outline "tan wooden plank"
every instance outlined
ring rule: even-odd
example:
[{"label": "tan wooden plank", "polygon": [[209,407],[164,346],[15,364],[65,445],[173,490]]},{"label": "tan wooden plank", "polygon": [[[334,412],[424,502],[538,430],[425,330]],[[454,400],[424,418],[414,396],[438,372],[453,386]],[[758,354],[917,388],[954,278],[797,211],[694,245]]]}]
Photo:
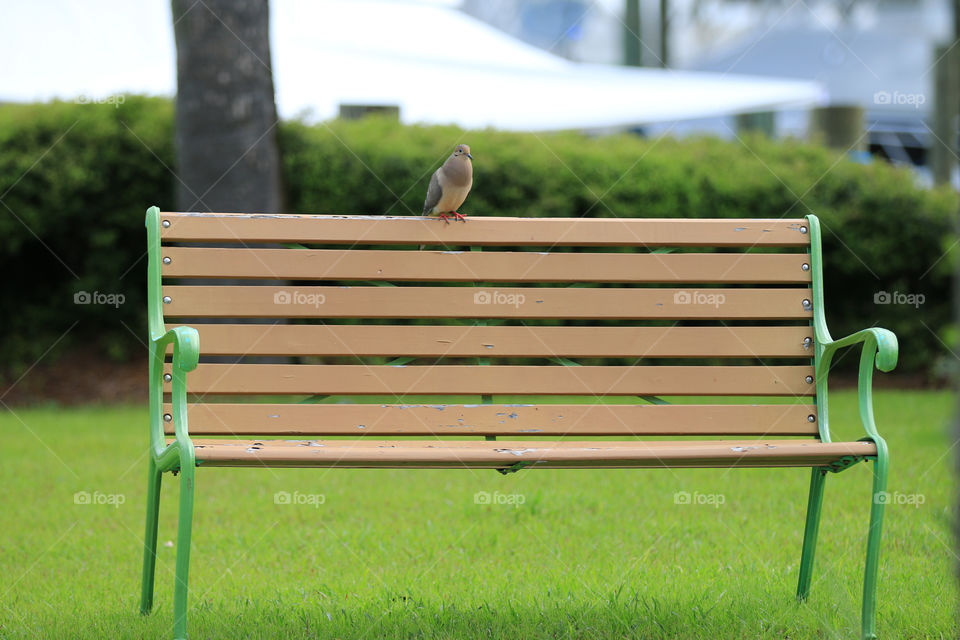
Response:
[{"label": "tan wooden plank", "polygon": [[811,279],[808,254],[729,254],[567,253],[517,252],[336,250],[165,247],[162,254],[170,262],[161,266],[164,277],[247,278],[306,280],[474,281],[495,282],[606,282],[663,283],[677,282],[700,283],[809,283]]},{"label": "tan wooden plank", "polygon": [[672,440],[601,440],[533,439],[488,441],[480,439],[451,439],[447,440],[430,438],[350,439],[299,438],[295,439],[266,438],[240,439],[226,437],[222,438],[191,438],[196,445],[253,448],[273,447],[294,449],[306,447],[322,447],[336,449],[390,448],[405,451],[415,451],[421,449],[468,449],[480,451],[506,449],[512,455],[523,455],[527,449],[574,450],[588,448],[616,449],[693,450],[705,447],[739,448],[744,449],[762,446],[769,449],[775,449],[777,444],[788,445],[811,445],[820,444],[820,440],[815,438],[744,438],[713,440],[690,439]]},{"label": "tan wooden plank", "polygon": [[[817,424],[807,419],[817,414],[815,404],[732,405],[405,405],[277,404],[195,403],[188,406],[189,433],[199,435],[291,435],[362,436],[367,437],[409,435],[545,436],[578,435],[732,435],[749,434],[786,436],[818,435]],[[174,424],[165,422],[167,433],[173,433]],[[163,412],[172,413],[168,404]]]},{"label": "tan wooden plank", "polygon": [[[664,461],[660,460],[620,461],[614,460],[572,461],[550,461],[535,464],[522,470],[537,469],[650,469],[761,468],[797,468],[826,467],[837,460],[836,456],[820,459],[808,458],[786,459],[767,459],[761,458],[743,459],[733,462],[726,460],[709,460],[701,459],[693,461],[676,460]],[[454,462],[413,462],[393,461],[389,463],[378,462],[356,462],[344,460],[333,463],[320,463],[310,460],[276,461],[264,462],[256,460],[238,461],[220,461],[214,460],[201,463],[206,467],[241,468],[257,467],[262,468],[338,468],[361,469],[455,469],[459,470],[472,469],[501,470],[510,468],[502,463]]]},{"label": "tan wooden plank", "polygon": [[[734,460],[724,459],[710,460],[706,459],[686,460],[679,459],[613,460],[598,459],[594,460],[552,461],[536,462],[522,470],[537,469],[653,469],[756,468],[795,468],[826,467],[840,458],[835,456],[784,458],[742,458]],[[476,469],[499,470],[509,469],[511,465],[500,462],[480,462],[465,460],[457,462],[435,461],[358,461],[346,459],[334,462],[295,458],[291,460],[276,460],[264,461],[253,457],[242,460],[202,460],[204,467],[247,468],[251,467],[268,468],[339,468],[362,469]]]},{"label": "tan wooden plank", "polygon": [[201,352],[205,355],[226,355],[277,356],[290,355],[335,356],[500,357],[811,357],[813,332],[810,326],[776,326],[644,327],[435,326],[359,325],[212,324],[194,323],[200,335]]},{"label": "tan wooden plank", "polygon": [[460,365],[416,366],[238,364],[209,364],[201,364],[187,376],[188,391],[199,394],[530,394],[543,395],[759,395],[801,396],[814,394],[814,385],[805,381],[805,376],[813,376],[812,366],[649,366],[627,367],[599,366],[466,366]]},{"label": "tan wooden plank", "polygon": [[195,440],[196,459],[204,466],[308,466],[331,467],[454,467],[507,468],[520,462],[529,463],[533,468],[574,467],[689,467],[822,466],[846,456],[876,456],[876,446],[870,442],[848,442],[826,443],[810,440],[707,441],[675,443],[590,441],[582,442],[506,441],[421,441],[417,443],[402,443],[394,440],[310,441],[282,444],[267,440],[253,441]]},{"label": "tan wooden plank", "polygon": [[633,218],[533,218],[473,217],[466,223],[446,224],[440,219],[409,216],[315,216],[262,214],[164,213],[160,217],[170,225],[161,228],[162,241],[274,242],[339,244],[435,244],[483,246],[511,245],[548,246],[809,246],[809,234],[801,231],[807,224],[805,219],[655,219]]},{"label": "tan wooden plank", "polygon": [[346,287],[315,286],[299,287],[252,286],[165,286],[162,293],[171,301],[162,307],[166,317],[263,317],[334,318],[353,317],[386,318],[560,318],[655,319],[809,319],[812,315],[802,302],[813,299],[809,288],[674,289],[670,288],[510,288],[436,287]]}]

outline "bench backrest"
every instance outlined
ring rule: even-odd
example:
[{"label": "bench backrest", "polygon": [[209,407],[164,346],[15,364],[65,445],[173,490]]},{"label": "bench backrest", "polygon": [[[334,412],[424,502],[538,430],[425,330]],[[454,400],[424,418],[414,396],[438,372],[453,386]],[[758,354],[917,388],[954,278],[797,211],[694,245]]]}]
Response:
[{"label": "bench backrest", "polygon": [[[814,272],[807,219],[603,219],[471,218],[467,224],[411,217],[154,213],[159,241],[150,259],[159,260],[163,282],[159,304],[168,327],[186,323],[200,331],[201,364],[188,375],[190,434],[385,436],[758,435],[816,436],[811,277]],[[665,405],[660,396],[684,396],[692,399]]]}]

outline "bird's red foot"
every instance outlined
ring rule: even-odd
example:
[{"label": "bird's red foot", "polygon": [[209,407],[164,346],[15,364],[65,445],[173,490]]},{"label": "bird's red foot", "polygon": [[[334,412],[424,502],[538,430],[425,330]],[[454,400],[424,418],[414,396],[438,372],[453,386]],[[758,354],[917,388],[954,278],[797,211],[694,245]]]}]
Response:
[{"label": "bird's red foot", "polygon": [[445,223],[449,225],[451,223],[450,222],[446,214],[440,213],[439,215],[443,220]]},{"label": "bird's red foot", "polygon": [[455,216],[456,219],[461,221],[466,222],[466,218],[461,214],[455,211],[451,213]]}]

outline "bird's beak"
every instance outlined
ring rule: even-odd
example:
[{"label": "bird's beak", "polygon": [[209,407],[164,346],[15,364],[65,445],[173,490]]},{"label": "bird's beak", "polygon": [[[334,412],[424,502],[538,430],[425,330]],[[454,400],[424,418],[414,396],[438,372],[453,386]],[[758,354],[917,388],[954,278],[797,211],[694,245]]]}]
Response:
[{"label": "bird's beak", "polygon": [[473,159],[471,154],[467,153],[469,154],[466,154],[467,157],[472,160]]}]

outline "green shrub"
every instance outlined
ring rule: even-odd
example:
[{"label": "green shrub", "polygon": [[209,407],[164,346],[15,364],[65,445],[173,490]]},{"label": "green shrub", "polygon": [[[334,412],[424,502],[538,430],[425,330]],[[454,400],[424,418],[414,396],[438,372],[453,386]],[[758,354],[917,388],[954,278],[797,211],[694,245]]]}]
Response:
[{"label": "green shrub", "polygon": [[[279,127],[290,211],[321,213],[419,214],[430,175],[458,142],[470,143],[475,159],[475,186],[462,211],[470,215],[700,217],[798,217],[815,212],[825,227],[827,318],[836,336],[873,324],[896,330],[902,344],[901,372],[928,372],[943,349],[939,341],[950,321],[949,290],[951,259],[941,258],[953,242],[950,224],[958,202],[947,189],[929,190],[916,185],[912,172],[877,162],[866,166],[838,157],[837,152],[796,141],[774,141],[752,137],[742,143],[710,139],[642,139],[632,134],[594,138],[576,134],[522,134],[491,131],[464,132],[454,127],[402,126],[385,119],[372,118],[357,122],[333,122],[312,126],[290,121]],[[7,276],[0,308],[4,322],[2,349],[6,362],[29,364],[67,331],[60,345],[96,339],[109,354],[121,356],[142,348],[137,340],[145,334],[143,211],[151,204],[172,210],[174,189],[171,103],[163,99],[130,97],[120,106],[58,103],[0,106],[0,193],[7,208],[0,207],[0,264]],[[127,299],[120,308],[72,304],[75,291],[121,292]],[[874,295],[880,291],[924,294],[922,307],[874,304]],[[839,363],[846,368],[857,360],[849,356]]]},{"label": "green shrub", "polygon": [[[835,338],[873,324],[893,329],[902,341],[900,372],[928,372],[943,349],[940,339],[950,321],[949,286],[952,261],[944,256],[953,241],[951,223],[958,201],[949,189],[928,190],[917,185],[913,173],[878,161],[866,166],[840,157],[838,152],[794,140],[772,141],[756,136],[734,143],[717,139],[644,139],[630,135],[591,138],[577,134],[521,134],[491,131],[464,132],[454,127],[402,127],[388,120],[370,119],[358,122],[336,122],[313,126],[289,122],[281,132],[291,209],[306,212],[419,214],[430,175],[458,142],[470,143],[475,160],[475,185],[462,211],[474,215],[641,217],[800,217],[812,212],[820,217],[824,231],[827,315]],[[874,304],[874,296],[881,292],[924,295],[923,306]],[[841,368],[850,369],[857,357],[838,359]]]},{"label": "green shrub", "polygon": [[[171,166],[173,157],[172,104],[167,100],[130,96],[120,105],[60,103],[0,106],[0,271],[3,277],[0,317],[4,318],[0,351],[4,356],[4,368],[28,365],[56,344],[57,350],[83,342],[95,342],[109,357],[125,357],[140,349],[145,336],[145,239],[143,221],[145,208],[151,203],[173,207],[173,176],[163,165]],[[80,292],[124,295],[123,305],[74,304],[74,295]]]}]

